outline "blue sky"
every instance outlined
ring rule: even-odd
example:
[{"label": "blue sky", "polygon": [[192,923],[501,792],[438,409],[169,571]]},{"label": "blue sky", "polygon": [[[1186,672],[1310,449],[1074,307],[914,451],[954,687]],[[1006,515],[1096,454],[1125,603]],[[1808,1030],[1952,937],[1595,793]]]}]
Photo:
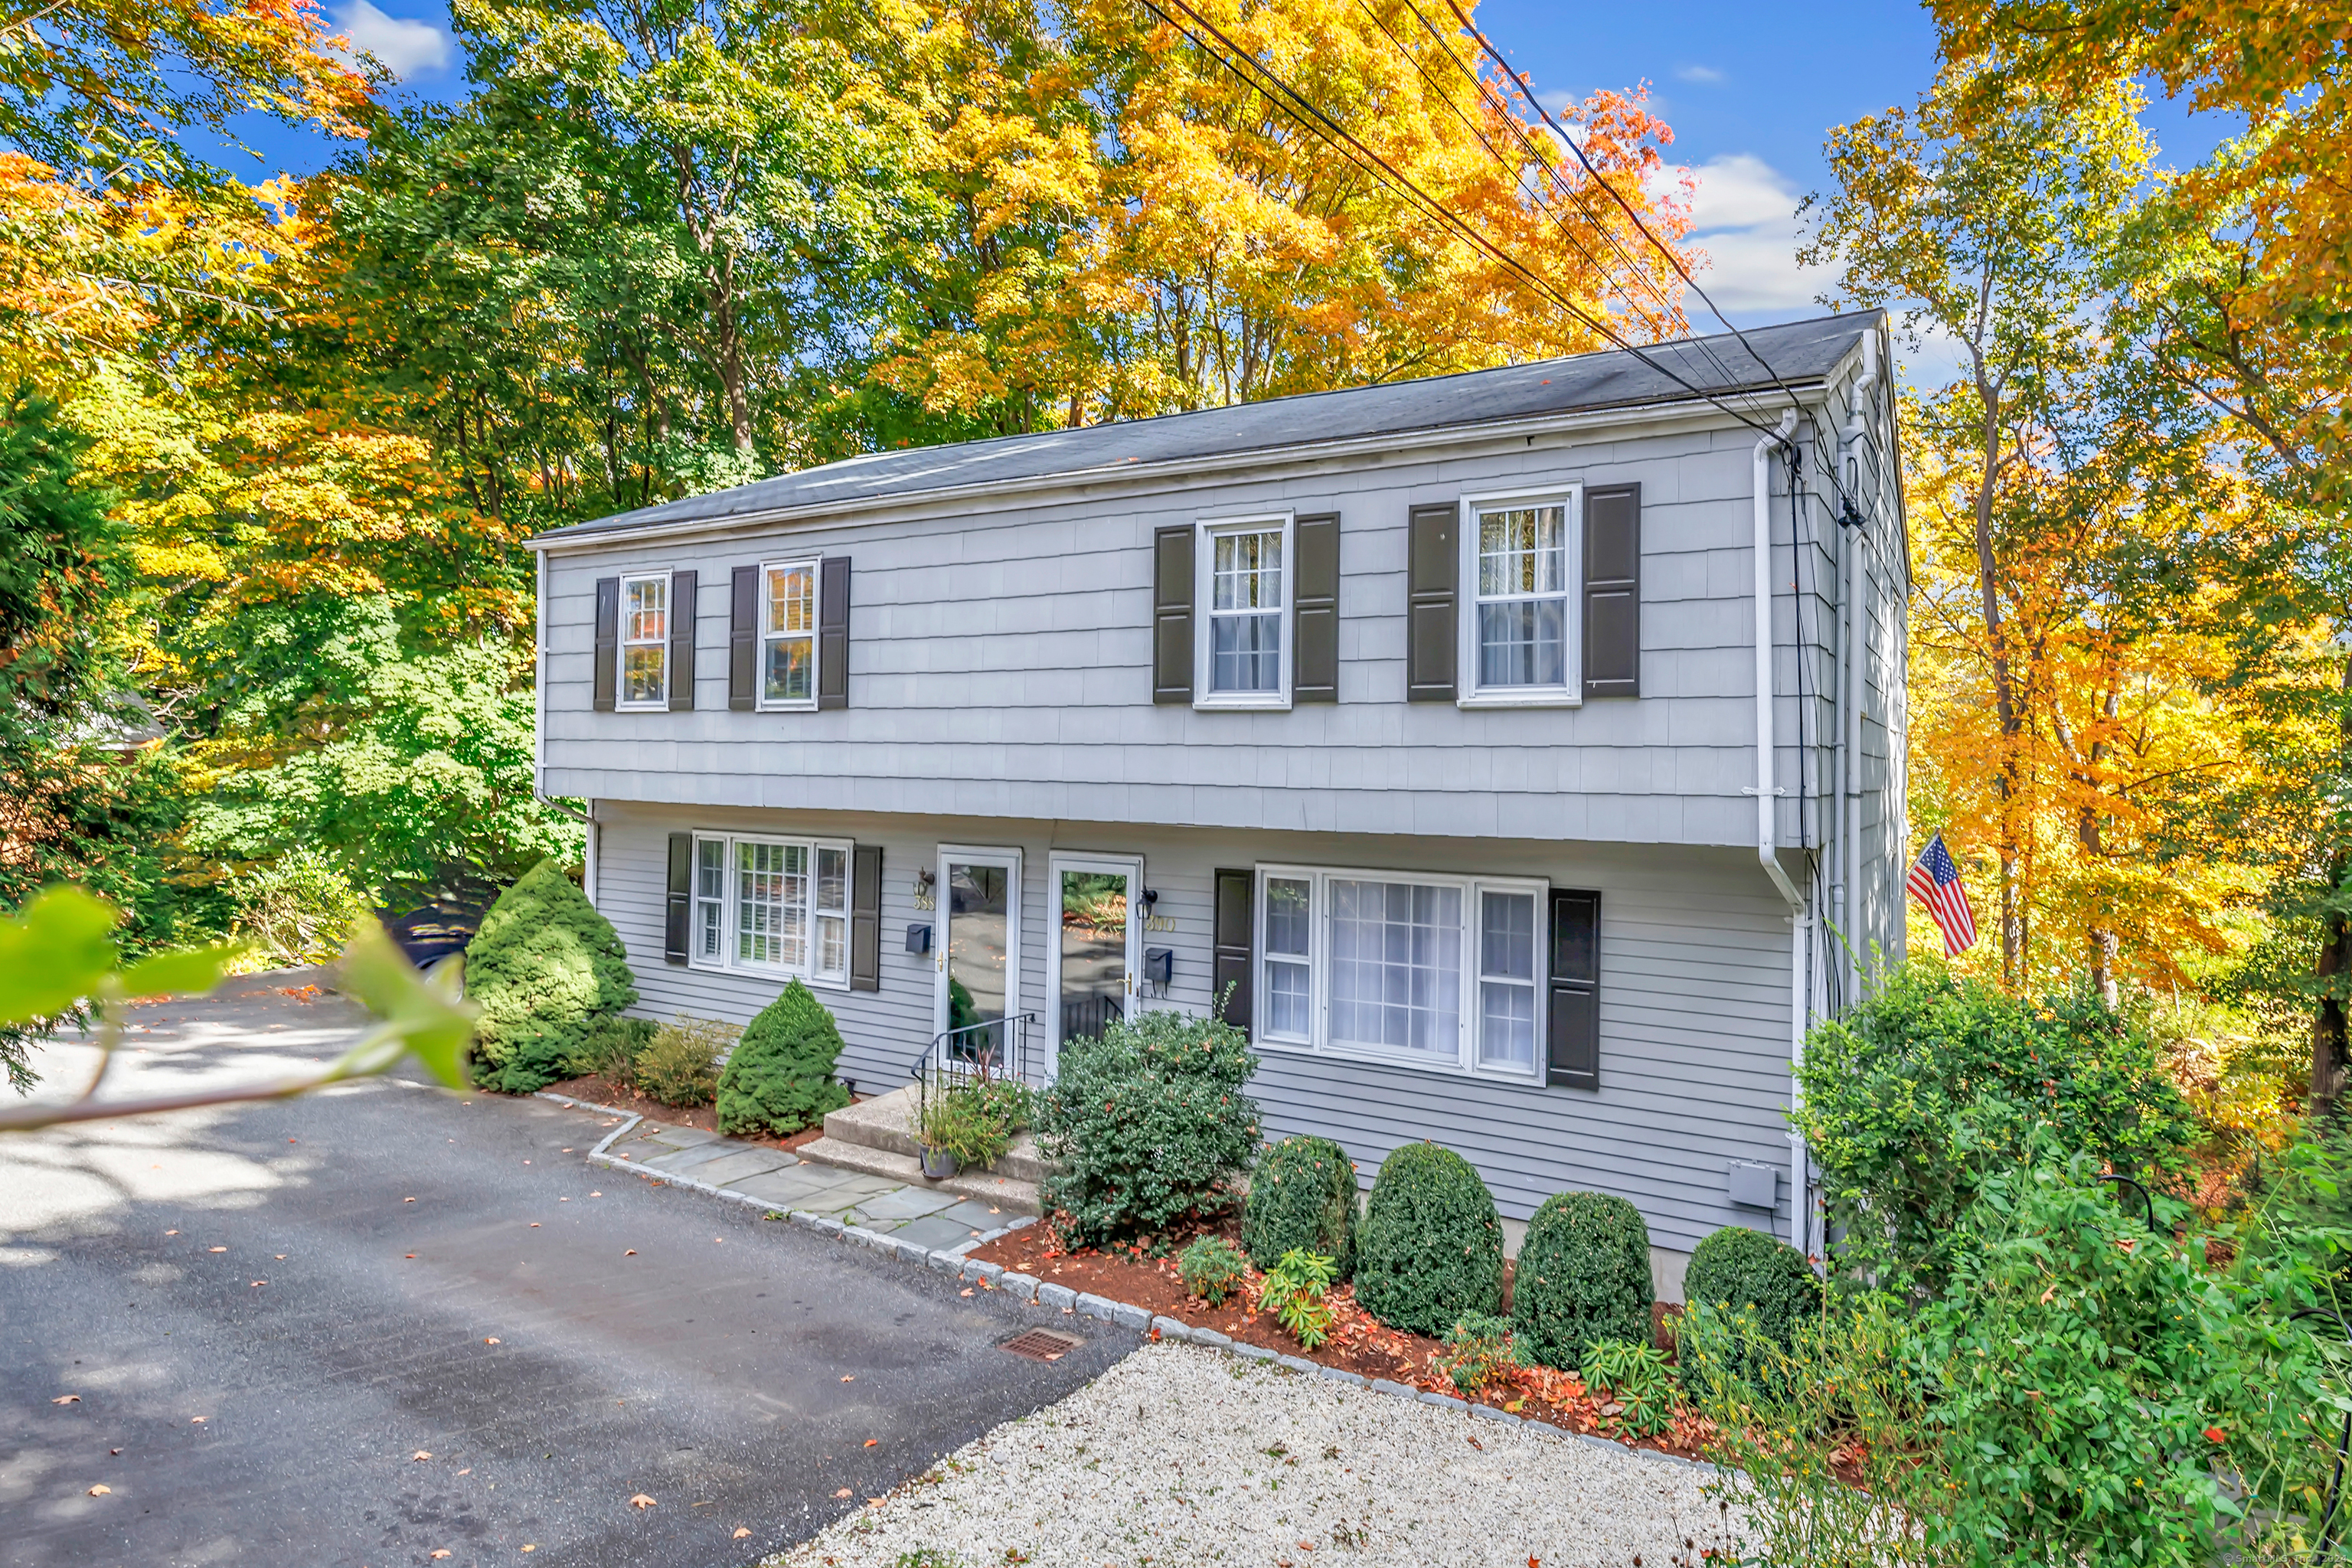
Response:
[{"label": "blue sky", "polygon": [[[1672,158],[1696,172],[1695,238],[1714,262],[1700,282],[1741,326],[1812,315],[1827,280],[1797,268],[1797,203],[1828,181],[1820,149],[1828,128],[1918,96],[1935,73],[1935,34],[1924,9],[1886,0],[1815,0],[1801,10],[1700,0],[1668,5],[1563,5],[1558,0],[1485,0],[1476,20],[1552,105],[1601,88],[1627,89],[1646,80],[1654,108],[1675,131]],[[407,91],[438,99],[462,90],[461,68],[442,0],[328,0],[330,16],[355,42],[400,73]],[[2148,116],[2168,161],[2188,162],[2209,151],[2219,132],[2160,100]],[[323,141],[263,124],[251,132],[268,164],[304,174],[323,163],[334,150]],[[272,171],[247,164],[248,176]]]}]

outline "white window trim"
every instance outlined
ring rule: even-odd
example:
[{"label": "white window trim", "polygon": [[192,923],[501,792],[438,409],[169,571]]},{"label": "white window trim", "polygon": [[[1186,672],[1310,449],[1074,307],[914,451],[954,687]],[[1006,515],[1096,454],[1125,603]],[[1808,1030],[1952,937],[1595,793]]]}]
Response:
[{"label": "white window trim", "polygon": [[[855,841],[824,837],[734,833],[720,829],[695,829],[689,865],[688,917],[688,968],[703,972],[803,980],[813,987],[844,991],[849,990],[848,929],[854,898]],[[810,852],[805,961],[802,965],[755,963],[738,961],[737,922],[739,905],[735,889],[736,847],[745,844],[805,847]],[[817,852],[835,849],[844,855],[844,901],[840,915],[844,924],[844,966],[839,976],[822,975],[814,967],[817,950]],[[714,962],[699,952],[701,896],[698,882],[702,844],[713,842],[723,846],[719,943],[721,957]]]},{"label": "white window trim", "polygon": [[[1197,710],[1286,710],[1291,709],[1295,651],[1296,580],[1295,513],[1286,511],[1203,520],[1196,523],[1193,595],[1194,612],[1193,707]],[[1211,691],[1211,655],[1214,571],[1213,541],[1220,534],[1265,531],[1278,528],[1282,538],[1284,602],[1278,613],[1280,627],[1279,687],[1276,692],[1218,693]]]},{"label": "white window trim", "polygon": [[[1457,603],[1457,669],[1461,672],[1456,706],[1464,708],[1580,707],[1583,513],[1581,482],[1554,489],[1469,495],[1461,498],[1459,589]],[[1563,626],[1564,683],[1558,687],[1478,687],[1478,512],[1496,507],[1552,505],[1563,507],[1566,595]]]},{"label": "white window trim", "polygon": [[[1549,883],[1542,879],[1435,874],[1421,871],[1262,863],[1255,868],[1252,927],[1253,1049],[1333,1060],[1358,1060],[1407,1069],[1538,1087],[1546,1083],[1549,942],[1547,939]],[[1451,887],[1463,896],[1459,1036],[1454,1060],[1450,1062],[1421,1053],[1333,1044],[1329,1037],[1328,927],[1330,905],[1328,885],[1333,879],[1358,879]],[[1480,895],[1489,890],[1533,897],[1536,924],[1534,934],[1535,1050],[1531,1069],[1523,1071],[1478,1064]],[[1258,1020],[1269,994],[1265,979],[1266,884],[1273,878],[1306,879],[1312,885],[1309,919],[1310,1037],[1304,1040],[1271,1036]]]},{"label": "white window trim", "polygon": [[[757,623],[754,644],[755,709],[760,711],[816,711],[821,683],[823,593],[823,569],[820,556],[782,558],[761,563],[756,608]],[[803,700],[770,700],[766,694],[767,647],[772,635],[767,630],[771,573],[803,566],[810,572],[812,584],[810,645],[810,696]]]},{"label": "white window trim", "polygon": [[[669,572],[645,572],[623,574],[619,590],[619,626],[615,647],[615,710],[619,711],[667,711],[672,674],[668,655],[675,612],[674,579]],[[631,640],[628,636],[629,623],[628,595],[632,584],[661,582],[664,595],[663,636],[650,642]],[[627,657],[631,647],[655,647],[660,650],[661,682],[659,693],[652,699],[627,700],[618,694],[625,689]]]}]

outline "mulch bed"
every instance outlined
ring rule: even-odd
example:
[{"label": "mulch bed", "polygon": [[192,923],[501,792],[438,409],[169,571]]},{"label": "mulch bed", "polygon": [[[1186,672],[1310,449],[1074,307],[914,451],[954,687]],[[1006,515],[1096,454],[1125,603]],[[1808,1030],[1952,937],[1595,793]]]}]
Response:
[{"label": "mulch bed", "polygon": [[1708,1428],[1694,1417],[1684,1417],[1662,1438],[1639,1438],[1622,1431],[1612,1418],[1613,1406],[1591,1395],[1577,1374],[1550,1368],[1525,1368],[1466,1396],[1434,1366],[1440,1341],[1381,1325],[1356,1304],[1351,1284],[1335,1286],[1328,1298],[1335,1323],[1330,1340],[1309,1352],[1270,1318],[1254,1310],[1258,1276],[1253,1271],[1247,1283],[1223,1306],[1213,1308],[1186,1294],[1174,1255],[1156,1258],[1143,1249],[1063,1249],[1045,1223],[1012,1233],[968,1255],[1031,1277],[1136,1306],[1235,1340],[1348,1371],[1469,1400],[1568,1429],[1685,1458],[1701,1459]]},{"label": "mulch bed", "polygon": [[[579,1100],[639,1113],[650,1121],[670,1126],[692,1127],[715,1133],[719,1131],[714,1106],[676,1107],[654,1099],[631,1085],[618,1084],[597,1074],[552,1083],[548,1090]],[[787,1152],[794,1151],[824,1135],[821,1122],[785,1138],[758,1133],[736,1132],[725,1134],[733,1141]]]}]

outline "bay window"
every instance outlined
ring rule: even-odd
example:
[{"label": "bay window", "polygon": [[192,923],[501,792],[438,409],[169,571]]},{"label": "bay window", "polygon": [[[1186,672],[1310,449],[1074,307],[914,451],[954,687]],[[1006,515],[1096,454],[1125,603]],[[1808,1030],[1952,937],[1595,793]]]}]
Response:
[{"label": "bay window", "polygon": [[695,842],[691,961],[699,966],[800,975],[820,984],[847,984],[848,863],[850,846],[845,843],[743,837],[698,836]]},{"label": "bay window", "polygon": [[1257,1038],[1267,1044],[1449,1070],[1538,1080],[1542,1001],[1541,951],[1537,936],[1545,885],[1539,882],[1283,868],[1260,869],[1258,891]]}]

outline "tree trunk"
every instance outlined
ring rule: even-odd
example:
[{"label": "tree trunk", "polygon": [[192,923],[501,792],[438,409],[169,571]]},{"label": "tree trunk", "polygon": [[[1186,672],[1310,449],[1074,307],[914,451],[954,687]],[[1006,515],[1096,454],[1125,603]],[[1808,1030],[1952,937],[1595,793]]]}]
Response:
[{"label": "tree trunk", "polygon": [[[2332,912],[2323,918],[2321,951],[2314,972],[2321,991],[2313,1025],[2309,1111],[2316,1118],[2333,1121],[2343,1113],[2348,1075],[2352,1075],[2352,1055],[2347,1055],[2347,1032],[2341,979],[2352,966],[2352,933],[2343,914]],[[2346,700],[2339,710],[2339,732],[2344,752],[2352,754],[2352,659],[2347,659],[2339,686]],[[2328,891],[2331,898],[2341,889],[2352,861],[2341,844],[2334,847],[2327,863]]]},{"label": "tree trunk", "polygon": [[2001,746],[1997,788],[2000,809],[1999,842],[2003,986],[2013,991],[2021,984],[2025,951],[2025,925],[2019,876],[2020,846],[2014,820],[2018,739],[2021,724],[2001,617],[1999,566],[1993,552],[1992,513],[2001,461],[2000,395],[1987,376],[1980,353],[1975,359],[1975,376],[1983,420],[1981,467],[1976,498],[1974,540]]}]

